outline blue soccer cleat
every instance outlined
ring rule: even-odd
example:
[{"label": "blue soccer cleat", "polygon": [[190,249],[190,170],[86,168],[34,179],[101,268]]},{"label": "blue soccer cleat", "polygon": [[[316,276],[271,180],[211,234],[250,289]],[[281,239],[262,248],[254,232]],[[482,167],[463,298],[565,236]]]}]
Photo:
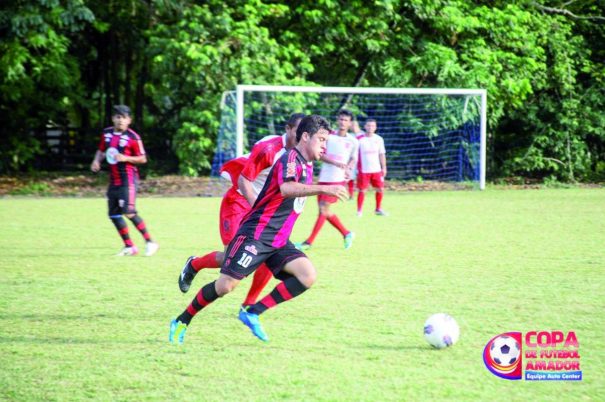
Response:
[{"label": "blue soccer cleat", "polygon": [[295,248],[296,248],[301,251],[303,251],[307,250],[311,248],[311,244],[306,241],[302,241],[304,242],[294,243]]},{"label": "blue soccer cleat", "polygon": [[177,340],[179,344],[183,344],[185,335],[187,329],[187,325],[175,319],[170,322],[169,342],[174,344]]},{"label": "blue soccer cleat", "polygon": [[264,331],[260,323],[259,316],[255,314],[250,313],[241,306],[239,314],[239,320],[247,326],[255,336],[261,340],[261,341],[268,342],[268,337]]},{"label": "blue soccer cleat", "polygon": [[349,232],[348,234],[344,236],[344,247],[345,249],[349,249],[352,246],[355,235],[354,232]]}]

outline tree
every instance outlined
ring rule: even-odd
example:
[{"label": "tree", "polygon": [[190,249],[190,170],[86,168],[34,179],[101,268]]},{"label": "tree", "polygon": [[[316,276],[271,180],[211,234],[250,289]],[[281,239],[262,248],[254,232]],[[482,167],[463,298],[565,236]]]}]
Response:
[{"label": "tree", "polygon": [[94,20],[94,16],[81,0],[19,0],[4,5],[0,12],[0,125],[4,139],[0,146],[0,170],[16,170],[30,163],[40,150],[40,143],[32,136],[31,129],[44,126],[50,122],[66,123],[67,117],[65,111],[72,107],[74,97],[83,96],[77,60],[69,52],[70,41],[65,33],[79,31]]},{"label": "tree", "polygon": [[281,46],[271,36],[267,26],[284,15],[288,10],[286,6],[266,4],[256,1],[233,5],[217,0],[211,0],[202,5],[193,4],[183,10],[174,23],[158,24],[151,32],[150,50],[151,72],[153,87],[152,99],[156,114],[166,129],[174,133],[174,149],[179,159],[180,172],[193,176],[208,171],[219,122],[218,108],[223,90],[233,90],[238,83],[260,84],[265,83],[305,83],[303,77],[313,68],[297,45]]},{"label": "tree", "polygon": [[135,124],[145,133],[145,142],[162,148],[171,143],[183,174],[195,175],[207,173],[214,148],[222,91],[234,89],[236,84],[307,84],[340,86],[439,87],[482,88],[488,89],[488,172],[490,176],[521,175],[572,181],[605,177],[605,71],[601,65],[605,55],[605,0],[585,1],[387,0],[339,2],[335,0],[278,2],[258,0],[235,1],[199,0],[18,0],[3,5],[0,11],[0,125],[7,140],[0,145],[0,171],[28,166],[37,149],[30,129],[51,123],[96,128],[108,122],[112,103],[128,103],[135,111]]}]

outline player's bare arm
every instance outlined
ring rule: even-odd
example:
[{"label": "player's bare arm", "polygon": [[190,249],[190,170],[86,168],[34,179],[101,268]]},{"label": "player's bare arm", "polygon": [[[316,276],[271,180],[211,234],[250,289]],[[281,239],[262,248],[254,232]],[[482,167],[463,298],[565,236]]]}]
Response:
[{"label": "player's bare arm", "polygon": [[283,197],[287,198],[313,196],[321,194],[335,196],[342,200],[346,200],[348,197],[348,192],[344,186],[340,185],[323,185],[305,184],[291,181],[289,182],[285,182],[280,185],[280,190]]},{"label": "player's bare arm", "polygon": [[379,156],[382,172],[383,177],[386,177],[387,173],[386,155],[383,153],[379,155]]},{"label": "player's bare arm", "polygon": [[358,161],[357,152],[356,150],[351,157],[347,165],[348,168],[350,169],[354,169],[356,166]]},{"label": "player's bare arm", "polygon": [[99,171],[101,166],[100,164],[101,162],[105,157],[105,153],[101,151],[97,150],[94,157],[90,167],[91,171],[95,172],[95,173]]},{"label": "player's bare arm", "polygon": [[334,165],[342,169],[346,169],[347,167],[347,165],[329,157],[324,154],[325,155],[322,155],[320,159],[324,162]]},{"label": "player's bare arm", "polygon": [[255,191],[254,193],[252,182],[240,175],[238,179],[238,187],[242,194],[246,199],[251,206],[255,204],[256,198]]},{"label": "player's bare arm", "polygon": [[147,159],[146,155],[133,156],[129,156],[118,153],[115,158],[117,162],[125,162],[135,164],[143,164],[147,163]]}]

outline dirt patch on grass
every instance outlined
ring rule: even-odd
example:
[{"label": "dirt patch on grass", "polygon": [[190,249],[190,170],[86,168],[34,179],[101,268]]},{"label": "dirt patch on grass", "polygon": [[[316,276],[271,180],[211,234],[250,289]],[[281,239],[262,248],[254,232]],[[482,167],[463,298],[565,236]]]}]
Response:
[{"label": "dirt patch on grass", "polygon": [[[16,196],[33,195],[37,196],[104,197],[108,182],[106,175],[89,175],[85,174],[77,175],[46,175],[0,177],[0,196]],[[160,196],[205,197],[222,195],[229,185],[226,181],[218,178],[200,177],[196,178],[176,176],[149,177],[139,182],[138,194],[145,196]]]},{"label": "dirt patch on grass", "polygon": [[[0,176],[0,196],[33,196],[78,197],[104,197],[108,182],[107,174],[37,173],[28,175]],[[173,175],[155,177],[147,177],[139,182],[138,195],[143,196],[204,197],[222,196],[229,187],[231,182],[215,177],[188,177]],[[476,184],[468,183],[452,183],[432,181],[415,182],[408,182],[393,180],[386,180],[385,185],[386,190],[407,192],[426,191],[471,190],[479,188]],[[546,187],[542,183],[535,181],[526,181],[519,183],[517,179],[515,183],[503,181],[497,184],[488,184],[489,189],[538,189]],[[562,184],[558,187],[577,187],[594,188],[603,187],[603,184],[588,183],[590,184]]]}]

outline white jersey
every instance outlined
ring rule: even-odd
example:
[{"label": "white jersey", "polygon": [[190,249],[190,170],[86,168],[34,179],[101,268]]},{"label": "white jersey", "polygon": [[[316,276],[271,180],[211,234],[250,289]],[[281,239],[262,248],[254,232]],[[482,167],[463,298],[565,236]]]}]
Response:
[{"label": "white jersey", "polygon": [[[357,161],[358,145],[358,141],[351,135],[340,136],[337,134],[331,134],[328,138],[325,156],[340,163],[347,164],[351,161]],[[335,183],[345,181],[345,170],[332,164],[323,161],[321,168],[319,178],[319,182]]]},{"label": "white jersey", "polygon": [[386,152],[383,139],[380,135],[374,134],[370,136],[365,135],[358,138],[359,144],[359,164],[361,173],[377,173],[382,171],[379,155],[387,153]]}]

